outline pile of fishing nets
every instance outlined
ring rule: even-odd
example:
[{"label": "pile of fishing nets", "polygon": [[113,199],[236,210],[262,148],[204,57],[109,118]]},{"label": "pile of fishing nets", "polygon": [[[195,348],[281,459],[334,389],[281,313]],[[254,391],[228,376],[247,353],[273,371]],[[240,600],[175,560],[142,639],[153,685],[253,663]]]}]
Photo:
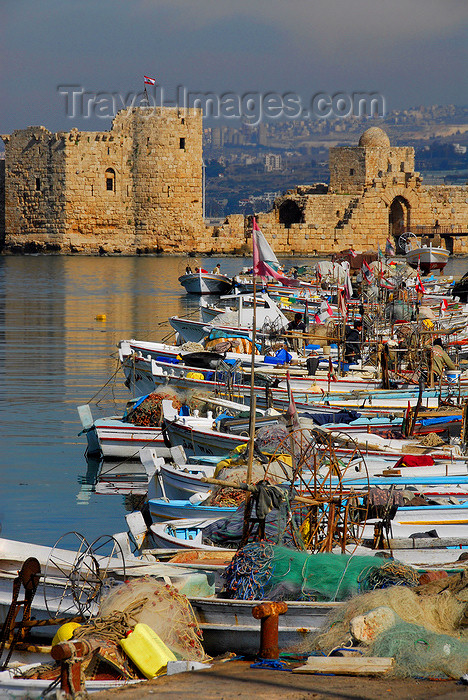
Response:
[{"label": "pile of fishing nets", "polygon": [[175,392],[165,389],[150,394],[142,398],[132,405],[127,411],[124,420],[135,425],[144,426],[157,426],[161,425],[162,417],[162,402],[167,399],[172,401],[172,406],[179,411],[183,403],[181,399]]},{"label": "pile of fishing nets", "polygon": [[391,585],[417,585],[418,580],[413,569],[394,562],[388,562],[372,556],[353,556],[329,553],[310,554],[306,552],[269,544],[265,542],[255,542],[247,545],[238,551],[224,573],[226,596],[230,598],[278,600],[310,600],[323,601],[344,600],[363,590]]},{"label": "pile of fishing nets", "polygon": [[458,678],[468,671],[468,571],[439,580],[413,588],[403,587],[391,587],[384,590],[376,590],[353,598],[342,606],[330,620],[326,630],[315,638],[312,650],[330,654],[335,648],[357,645],[365,656],[393,657],[395,661],[392,673],[396,675],[429,678],[451,677]]},{"label": "pile of fishing nets", "polygon": [[141,622],[149,625],[178,658],[190,660],[202,660],[206,658],[201,642],[201,633],[192,608],[186,596],[180,594],[176,588],[150,577],[136,578],[114,588],[106,595],[101,598],[99,620],[104,621],[120,615],[127,616],[129,629],[133,629],[136,623]]},{"label": "pile of fishing nets", "polygon": [[[277,459],[271,461],[271,457],[275,450],[260,450],[255,442],[255,444],[251,478],[252,482],[262,481],[266,478],[270,483],[282,483],[291,480],[293,474],[292,467],[292,460],[289,454],[276,455]],[[249,449],[248,442],[243,445],[236,447],[228,456],[217,463],[214,477],[218,479],[228,481],[233,484],[245,483],[246,479]]]},{"label": "pile of fishing nets", "polygon": [[[127,655],[120,643],[128,634],[134,630],[137,623],[146,623],[175,655],[179,659],[204,661],[210,659],[205,654],[201,644],[201,634],[193,611],[187,598],[181,594],[172,586],[145,576],[117,586],[101,598],[99,615],[91,619],[88,623],[74,626],[69,634],[61,639],[68,639],[72,633],[74,640],[94,639],[99,641],[99,647],[84,660],[80,670],[84,678],[92,680],[115,679],[138,680],[146,674],[136,667],[137,660]],[[27,677],[52,681],[60,678],[60,664],[35,665],[26,673]],[[147,652],[141,651],[141,661],[145,664],[149,660]]]}]

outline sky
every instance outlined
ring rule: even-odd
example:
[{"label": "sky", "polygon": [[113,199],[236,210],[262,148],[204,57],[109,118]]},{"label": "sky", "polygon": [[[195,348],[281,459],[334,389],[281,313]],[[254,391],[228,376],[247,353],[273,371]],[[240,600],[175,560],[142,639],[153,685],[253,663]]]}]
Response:
[{"label": "sky", "polygon": [[[421,105],[467,104],[468,46],[468,2],[462,0],[0,0],[0,134],[34,125],[43,125],[52,131],[76,128],[104,130],[110,127],[110,102],[102,108],[102,98],[112,93],[127,102],[143,88],[143,75],[156,78],[167,98],[175,97],[177,85],[190,92],[239,95],[296,94],[306,106],[316,94],[377,93],[384,96],[387,111]],[[71,109],[70,92],[72,86],[79,98]],[[86,110],[82,106],[81,92],[89,93]],[[95,95],[101,98],[101,108],[96,110]]]}]

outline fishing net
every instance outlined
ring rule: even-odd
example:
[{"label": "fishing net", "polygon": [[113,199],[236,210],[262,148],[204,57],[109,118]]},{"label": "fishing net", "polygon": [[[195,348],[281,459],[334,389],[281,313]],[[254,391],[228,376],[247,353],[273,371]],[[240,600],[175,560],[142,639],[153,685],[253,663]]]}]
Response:
[{"label": "fishing net", "polygon": [[406,676],[420,678],[459,678],[468,671],[468,640],[464,641],[445,634],[439,634],[429,631],[423,627],[398,620],[395,625],[378,635],[373,644],[368,649],[368,655],[382,657],[394,657],[393,675]]},{"label": "fishing net", "polygon": [[295,600],[308,600],[327,601],[347,599],[366,587],[391,585],[397,579],[404,585],[414,585],[414,578],[409,572],[409,567],[402,566],[399,573],[395,570],[385,576],[385,563],[371,556],[354,556],[329,553],[312,554],[262,542],[255,542],[247,545],[236,554],[224,574],[227,597],[246,599]]},{"label": "fishing net", "polygon": [[431,591],[431,586],[420,586],[414,589],[402,586],[394,586],[381,590],[375,590],[353,598],[342,606],[336,614],[330,620],[326,630],[315,639],[314,647],[328,654],[333,648],[349,645],[351,639],[350,624],[352,619],[382,606],[388,607],[404,622],[425,628],[426,631],[439,635],[454,635],[468,643],[468,626],[463,626],[464,614],[467,605],[466,594],[468,590],[465,588],[456,593],[449,589],[439,591],[430,595],[421,594],[423,590]]},{"label": "fishing net", "polygon": [[145,398],[130,409],[125,416],[125,420],[135,425],[144,426],[160,426],[162,418],[162,402],[166,399],[171,400],[173,407],[179,410],[182,405],[182,400],[175,392],[164,389],[150,394]]},{"label": "fishing net", "polygon": [[168,647],[181,659],[194,660],[202,660],[206,658],[201,642],[201,633],[189,600],[172,586],[148,577],[138,578],[118,586],[102,597],[100,605],[100,619],[115,618],[120,613],[125,613],[126,619],[125,624],[130,624],[131,629],[139,622],[145,623],[150,626]]}]

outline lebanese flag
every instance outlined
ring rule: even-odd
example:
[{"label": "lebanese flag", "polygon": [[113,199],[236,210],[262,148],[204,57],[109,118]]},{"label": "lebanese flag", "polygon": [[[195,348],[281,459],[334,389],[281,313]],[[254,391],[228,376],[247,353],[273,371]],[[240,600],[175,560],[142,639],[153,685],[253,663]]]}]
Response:
[{"label": "lebanese flag", "polygon": [[425,295],[426,291],[421,279],[419,272],[417,274],[417,282],[415,286],[416,291],[421,293]]},{"label": "lebanese flag", "polygon": [[286,373],[287,391],[288,396],[289,400],[289,404],[285,414],[287,419],[287,427],[290,432],[300,427],[299,418],[293,395],[292,390],[290,384],[290,376],[289,369]]},{"label": "lebanese flag", "polygon": [[145,75],[144,78],[144,83],[147,84],[151,85],[155,85],[156,81],[156,79],[149,77]]},{"label": "lebanese flag", "polygon": [[357,255],[355,251],[351,248],[349,250],[349,255],[350,253],[351,257],[355,258]]},{"label": "lebanese flag", "polygon": [[440,304],[439,316],[442,317],[446,316],[445,315],[445,311],[446,311],[448,307],[448,303],[446,299],[443,299]]},{"label": "lebanese flag", "polygon": [[327,313],[328,316],[333,316],[333,311],[329,304],[327,300],[325,299],[322,303],[320,309],[321,310],[321,314]]},{"label": "lebanese flag", "polygon": [[340,290],[339,293],[338,309],[344,319],[346,320],[347,316],[347,308],[346,304],[345,293]]},{"label": "lebanese flag", "polygon": [[290,278],[283,275],[278,272],[275,267],[279,267],[279,263],[273,251],[261,231],[254,216],[253,221],[252,241],[253,253],[253,274],[262,277],[271,277],[287,285],[291,282]]},{"label": "lebanese flag", "polygon": [[362,268],[361,269],[362,273],[365,277],[369,285],[372,283],[374,279],[374,275],[372,270],[366,261],[364,260],[362,264]]}]

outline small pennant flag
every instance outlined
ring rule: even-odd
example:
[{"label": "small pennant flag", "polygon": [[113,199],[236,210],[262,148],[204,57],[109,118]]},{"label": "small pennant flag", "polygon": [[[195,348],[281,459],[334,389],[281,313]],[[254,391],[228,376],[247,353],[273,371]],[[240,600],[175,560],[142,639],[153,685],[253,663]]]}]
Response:
[{"label": "small pennant flag", "polygon": [[372,270],[366,261],[364,260],[362,264],[362,266],[361,271],[369,285],[370,284],[374,281],[374,275]]},{"label": "small pennant flag", "polygon": [[349,255],[350,253],[351,257],[355,258],[357,255],[355,251],[351,248],[349,250]]},{"label": "small pennant flag", "polygon": [[327,300],[326,299],[322,302],[320,310],[322,314],[326,312],[328,316],[333,316],[333,311]]},{"label": "small pennant flag", "polygon": [[347,308],[346,303],[345,296],[344,292],[339,292],[339,298],[338,305],[339,311],[344,319],[348,318],[347,317]]},{"label": "small pennant flag", "polygon": [[446,311],[448,307],[448,303],[446,299],[443,299],[440,304],[439,316],[442,318],[445,316],[445,311]]},{"label": "small pennant flag", "polygon": [[154,85],[156,84],[156,79],[149,77],[145,75],[144,78],[144,82],[145,84]]},{"label": "small pennant flag", "polygon": [[386,239],[386,244],[385,251],[386,255],[390,256],[394,256],[395,254],[395,249],[389,238]]},{"label": "small pennant flag", "polygon": [[426,293],[426,291],[421,279],[419,272],[417,274],[417,282],[415,286],[416,291],[422,293],[422,294]]}]

